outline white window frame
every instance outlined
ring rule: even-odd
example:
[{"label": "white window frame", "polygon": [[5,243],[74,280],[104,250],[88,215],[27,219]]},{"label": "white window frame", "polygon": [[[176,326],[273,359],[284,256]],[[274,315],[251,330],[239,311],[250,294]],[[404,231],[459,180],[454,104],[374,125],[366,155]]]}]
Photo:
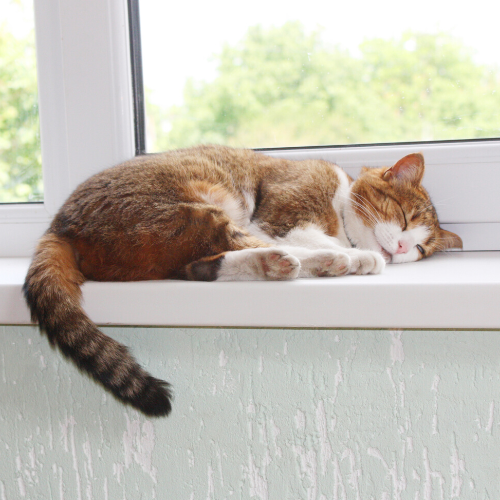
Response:
[{"label": "white window frame", "polygon": [[83,180],[96,172],[132,157],[135,153],[132,90],[129,49],[127,0],[35,0],[35,16],[42,161],[44,184],[44,202],[40,204],[17,204],[0,206],[0,257],[28,256],[32,253],[37,240],[68,195]]},{"label": "white window frame", "polygon": [[[79,183],[95,172],[135,156],[134,121],[127,0],[35,0],[36,31],[42,158],[45,191],[43,204],[21,204],[0,206],[0,257],[30,256],[35,244],[64,200]],[[389,165],[408,152],[423,151],[428,168],[424,183],[432,195],[444,226],[459,233],[464,241],[466,250],[500,250],[500,197],[496,194],[500,181],[500,141],[466,142],[331,148],[294,149],[267,153],[292,158],[317,157],[335,161],[351,174],[356,174],[361,165],[372,166]]]}]

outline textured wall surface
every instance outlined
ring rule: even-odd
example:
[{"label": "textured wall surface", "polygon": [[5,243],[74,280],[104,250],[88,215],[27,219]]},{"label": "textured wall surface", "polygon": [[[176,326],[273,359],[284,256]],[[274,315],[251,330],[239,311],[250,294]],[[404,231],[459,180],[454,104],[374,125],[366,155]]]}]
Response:
[{"label": "textured wall surface", "polygon": [[0,327],[0,500],[29,499],[103,500],[132,499],[216,500],[229,499],[348,499],[361,500],[500,499],[500,332],[251,330],[138,328],[106,328],[105,332],[130,346],[137,357],[155,375],[173,383],[177,397],[171,418],[160,420],[148,419],[118,403],[53,351],[33,327]]}]

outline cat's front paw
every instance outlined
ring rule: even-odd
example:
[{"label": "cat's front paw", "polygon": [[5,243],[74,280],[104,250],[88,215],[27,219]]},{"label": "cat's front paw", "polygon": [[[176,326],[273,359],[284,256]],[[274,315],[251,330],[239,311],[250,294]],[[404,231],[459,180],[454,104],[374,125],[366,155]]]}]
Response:
[{"label": "cat's front paw", "polygon": [[[280,248],[252,248],[227,252],[215,258],[208,258],[210,264],[215,266],[215,271],[208,273],[203,268],[203,276],[208,275],[213,279],[215,272],[215,278],[219,281],[264,280],[290,280],[298,277],[300,270],[300,263],[299,259]],[[200,279],[198,276],[192,277],[190,275],[190,279]],[[188,268],[193,268],[191,264]]]},{"label": "cat's front paw", "polygon": [[284,280],[297,278],[300,271],[300,261],[295,257],[289,254],[284,250],[276,248],[257,249],[256,251],[261,263],[264,274],[267,279],[276,280]]},{"label": "cat's front paw", "polygon": [[369,250],[364,250],[352,249],[347,252],[351,259],[351,264],[350,273],[362,275],[369,274],[380,274],[385,267],[385,261],[382,255],[377,252]]},{"label": "cat's front paw", "polygon": [[346,253],[329,250],[316,250],[311,252],[307,257],[301,259],[301,268],[300,277],[336,277],[345,275],[350,271],[351,265],[351,259]]}]

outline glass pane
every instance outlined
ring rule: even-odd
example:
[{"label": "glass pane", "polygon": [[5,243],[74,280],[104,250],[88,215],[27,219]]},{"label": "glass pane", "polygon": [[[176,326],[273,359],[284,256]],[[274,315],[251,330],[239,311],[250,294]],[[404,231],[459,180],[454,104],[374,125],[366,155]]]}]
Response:
[{"label": "glass pane", "polygon": [[36,201],[43,201],[43,190],[39,125],[36,68],[33,1],[24,0],[0,0],[2,4],[2,19],[0,23],[0,197],[0,203]]},{"label": "glass pane", "polygon": [[147,118],[147,148],[150,152],[207,142],[246,147],[266,147],[377,143],[498,137],[500,129],[500,54],[490,35],[498,30],[496,16],[486,14],[492,5],[490,1],[479,0],[466,8],[444,2],[423,0],[409,9],[396,0],[377,2],[344,2],[313,0],[306,3],[256,0],[246,11],[239,2],[223,0],[166,3],[153,0],[141,0],[141,23]]}]

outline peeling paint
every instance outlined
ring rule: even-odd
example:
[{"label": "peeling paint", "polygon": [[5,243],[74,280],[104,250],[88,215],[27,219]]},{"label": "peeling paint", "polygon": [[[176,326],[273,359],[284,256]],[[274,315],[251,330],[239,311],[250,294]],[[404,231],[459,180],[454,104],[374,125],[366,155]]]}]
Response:
[{"label": "peeling paint", "polygon": [[305,429],[306,417],[304,412],[297,408],[295,418],[295,423],[296,429],[300,431],[304,431]]},{"label": "peeling paint", "polygon": [[432,420],[432,435],[439,435],[438,422],[438,387],[441,379],[439,375],[435,375],[433,381],[431,388],[431,391],[435,393],[434,400],[434,414]]},{"label": "peeling paint", "polygon": [[382,464],[385,470],[387,475],[391,478],[392,482],[392,488],[393,496],[394,500],[402,500],[402,492],[406,490],[406,478],[404,472],[398,471],[398,465],[396,461],[393,461],[390,466],[383,456],[380,450],[375,448],[370,448],[366,451],[368,455],[374,457],[379,460]]},{"label": "peeling paint", "polygon": [[403,346],[403,343],[401,339],[402,335],[402,331],[400,330],[389,331],[392,339],[392,343],[390,347],[390,355],[393,366],[396,362],[403,363],[405,358]]},{"label": "peeling paint", "polygon": [[[430,461],[428,454],[428,448],[424,446],[423,451],[423,461],[425,473],[424,492],[424,500],[431,500],[439,498],[439,499],[444,500],[445,496],[444,489],[444,478],[442,473],[438,471],[431,470]],[[434,488],[433,480],[437,479],[436,483],[436,488]],[[433,495],[434,491],[436,491],[437,495]]]},{"label": "peeling paint", "polygon": [[292,447],[298,461],[300,467],[301,475],[305,480],[303,483],[307,492],[307,500],[312,500],[316,498],[318,491],[317,459],[317,455],[315,451],[311,449],[306,449],[304,446],[296,446]]},{"label": "peeling paint", "polygon": [[212,468],[211,464],[208,464],[207,469],[207,473],[208,477],[207,482],[208,483],[207,490],[207,497],[206,495],[207,500],[214,500],[215,491],[214,482],[214,472]]},{"label": "peeling paint", "polygon": [[465,467],[465,461],[459,457],[458,449],[455,447],[450,458],[450,465],[451,487],[450,498],[460,498],[462,490],[463,482],[463,476],[466,470]]},{"label": "peeling paint", "polygon": [[123,434],[124,459],[125,457],[124,465],[128,470],[133,462],[140,466],[144,472],[148,474],[155,484],[157,481],[157,469],[153,464],[153,452],[155,445],[155,433],[153,423],[149,420],[142,420],[142,417],[130,418],[128,414],[125,414],[127,429]]},{"label": "peeling paint", "polygon": [[349,461],[350,469],[347,479],[349,485],[353,491],[355,500],[361,500],[359,481],[362,475],[361,469],[357,466],[356,461],[355,455],[352,449],[345,449],[342,455],[342,460],[346,459]]},{"label": "peeling paint", "polygon": [[500,335],[496,332],[367,331],[120,328],[105,328],[106,332],[126,344],[153,375],[170,380],[176,393],[172,415],[166,419],[150,419],[116,402],[55,352],[32,327],[2,327],[0,331],[5,336],[0,357],[0,500],[23,499],[87,500],[179,498],[198,500],[270,500],[274,499],[327,500],[483,500],[500,498],[500,473],[497,469],[500,444],[498,409]]},{"label": "peeling paint", "polygon": [[323,401],[319,401],[317,406],[316,413],[316,423],[319,437],[320,457],[321,470],[323,475],[326,475],[327,469],[327,465],[330,460],[332,456],[332,448],[329,441],[328,436],[327,425],[327,421],[324,403]]},{"label": "peeling paint", "polygon": [[494,413],[495,405],[493,401],[490,403],[489,416],[488,421],[485,427],[485,431],[490,434],[492,433],[493,425]]},{"label": "peeling paint", "polygon": [[248,474],[250,486],[249,489],[249,498],[257,498],[260,500],[268,500],[268,485],[267,480],[265,476],[265,465],[262,471],[256,466],[254,457],[250,454],[248,458]]}]

